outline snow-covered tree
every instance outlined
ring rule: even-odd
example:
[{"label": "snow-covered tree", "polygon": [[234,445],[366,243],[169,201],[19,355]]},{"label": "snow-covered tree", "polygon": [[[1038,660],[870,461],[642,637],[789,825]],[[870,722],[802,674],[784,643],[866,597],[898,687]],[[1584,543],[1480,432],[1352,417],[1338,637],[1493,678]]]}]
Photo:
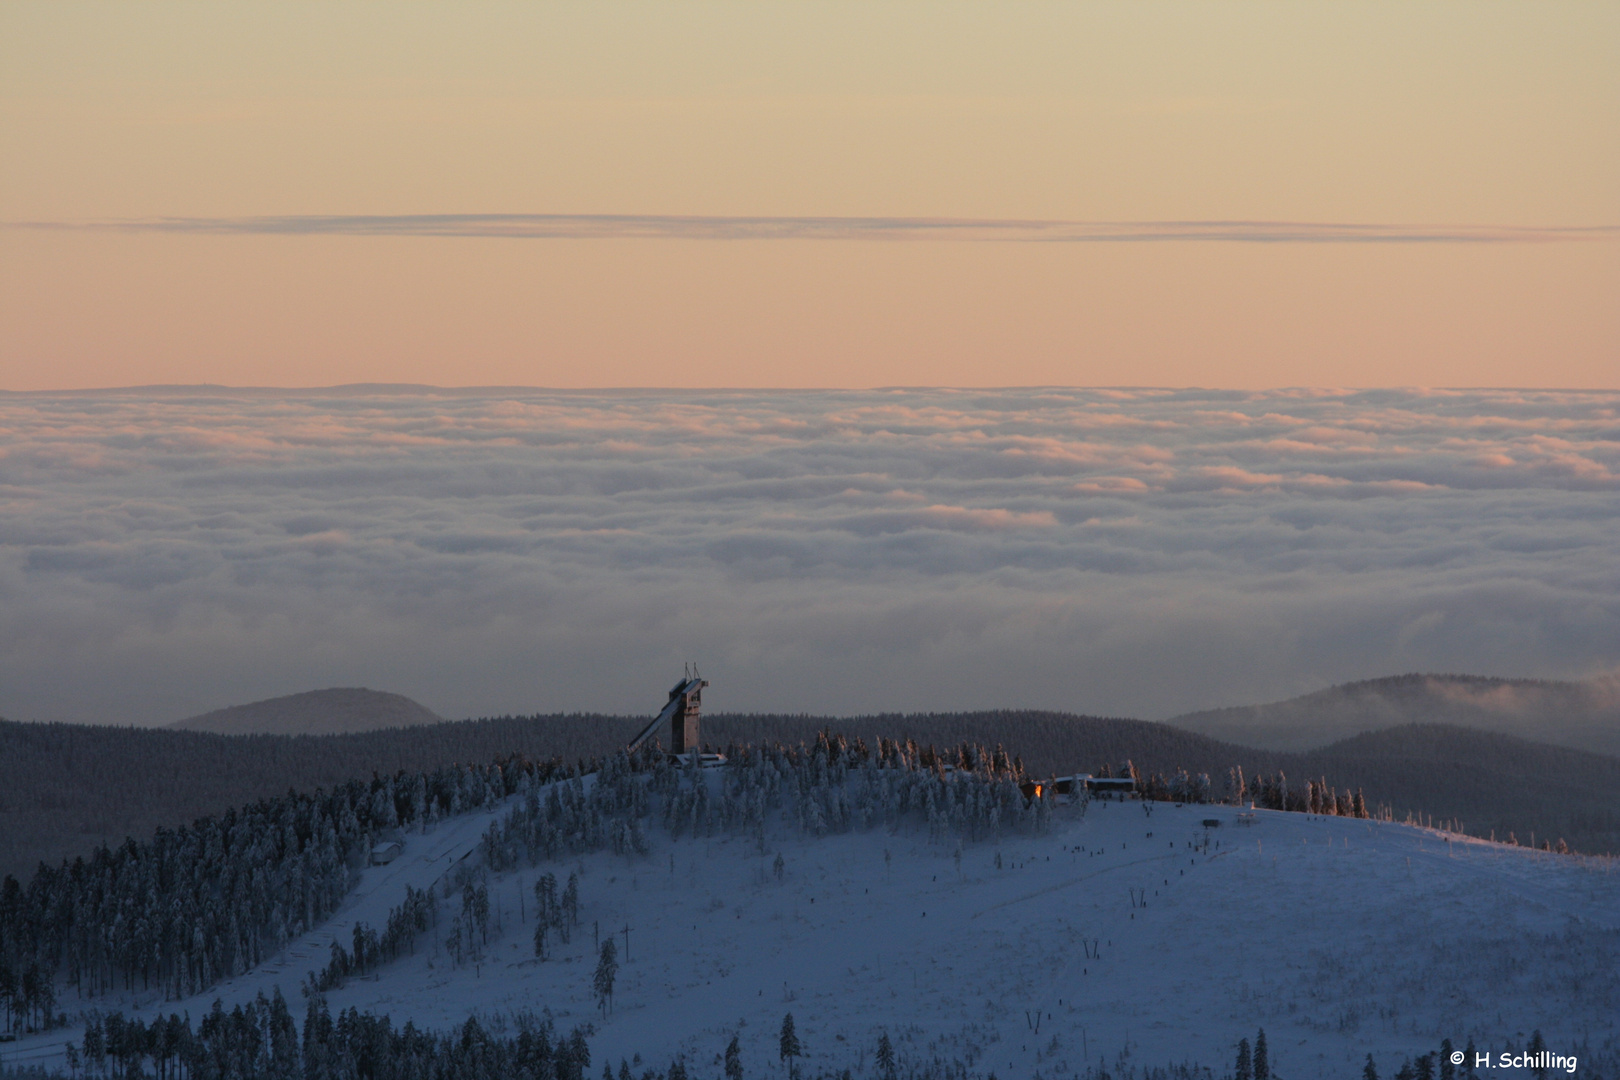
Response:
[{"label": "snow-covered tree", "polygon": [[570,873],[561,901],[562,910],[570,926],[578,926],[579,895],[578,877],[576,873]]},{"label": "snow-covered tree", "polygon": [[796,1033],[792,1013],[784,1014],[779,1036],[779,1059],[787,1065],[790,1076],[794,1074],[794,1060],[803,1053]]},{"label": "snow-covered tree", "polygon": [[535,957],[542,960],[547,958],[546,950],[547,946],[547,941],[551,928],[548,922],[542,921],[537,921],[533,937],[534,953]]},{"label": "snow-covered tree", "polygon": [[881,1034],[876,1051],[876,1062],[884,1080],[893,1080],[896,1074],[896,1060],[892,1043],[886,1031]]},{"label": "snow-covered tree", "polygon": [[[1538,1055],[1534,1060],[1540,1061],[1539,1055],[1547,1049],[1547,1045],[1539,1029],[1534,1029],[1531,1040],[1526,1048],[1527,1052],[1532,1055]],[[1548,1069],[1543,1065],[1537,1064],[1532,1066],[1531,1070],[1538,1080],[1545,1080]]]},{"label": "snow-covered tree", "polygon": [[611,1009],[614,984],[618,967],[616,945],[611,933],[601,944],[598,963],[593,976],[593,990],[596,995],[599,1007],[605,1016]]}]

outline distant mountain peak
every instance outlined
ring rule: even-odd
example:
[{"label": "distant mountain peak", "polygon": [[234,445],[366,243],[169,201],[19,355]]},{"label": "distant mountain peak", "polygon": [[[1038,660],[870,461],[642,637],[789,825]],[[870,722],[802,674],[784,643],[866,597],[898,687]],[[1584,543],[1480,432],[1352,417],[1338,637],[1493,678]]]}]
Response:
[{"label": "distant mountain peak", "polygon": [[1199,711],[1172,718],[1166,723],[1222,740],[1267,750],[1306,751],[1362,734],[1410,724],[1448,724],[1609,754],[1620,754],[1620,682],[1612,677],[1576,682],[1454,674],[1410,673],[1342,684],[1283,701]]},{"label": "distant mountain peak", "polygon": [[1459,693],[1472,697],[1481,697],[1519,690],[1537,692],[1580,693],[1588,684],[1562,681],[1449,673],[1431,673],[1414,672],[1337,684],[1292,700],[1300,700],[1359,695],[1407,695],[1437,693]]},{"label": "distant mountain peak", "polygon": [[361,687],[315,690],[214,710],[170,724],[175,729],[230,734],[314,735],[348,733],[440,723],[444,719],[406,696]]}]

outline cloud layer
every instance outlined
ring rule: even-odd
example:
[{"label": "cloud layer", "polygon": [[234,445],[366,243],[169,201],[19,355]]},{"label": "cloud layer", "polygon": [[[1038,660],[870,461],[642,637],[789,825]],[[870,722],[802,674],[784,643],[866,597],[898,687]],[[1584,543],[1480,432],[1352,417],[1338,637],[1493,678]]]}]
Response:
[{"label": "cloud layer", "polygon": [[324,391],[144,390],[0,396],[0,716],[153,723],[256,698],[330,685],[368,685],[409,694],[445,716],[564,709],[647,711],[688,658],[713,679],[712,708],[811,711],[1036,706],[1147,716],[1286,695],[1341,680],[1417,669],[1567,677],[1620,664],[1620,401],[1615,392],[1004,390],[572,392],[355,387]]},{"label": "cloud layer", "polygon": [[1540,243],[1617,239],[1620,226],[1551,227],[1272,221],[1095,221],[888,217],[732,216],[587,214],[413,214],[409,215],[281,215],[234,217],[173,217],[85,222],[15,222],[21,228],[213,235],[320,235],[500,238],[521,239],[849,240],[1056,243],[1202,242],[1287,244]]}]

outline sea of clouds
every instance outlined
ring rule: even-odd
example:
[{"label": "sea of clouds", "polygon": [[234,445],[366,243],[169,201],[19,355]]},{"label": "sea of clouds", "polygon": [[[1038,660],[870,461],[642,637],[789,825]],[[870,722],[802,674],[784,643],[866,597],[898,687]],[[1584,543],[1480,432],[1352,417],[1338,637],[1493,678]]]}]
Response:
[{"label": "sea of clouds", "polygon": [[712,680],[709,709],[836,712],[1030,706],[1148,717],[1290,695],[1345,680],[1416,670],[1576,678],[1620,665],[1620,392],[1003,390],[576,392],[355,387],[320,391],[152,390],[0,395],[0,716],[159,724],[214,707],[325,686],[364,685],[406,693],[447,716],[570,710],[648,712],[690,659]]}]

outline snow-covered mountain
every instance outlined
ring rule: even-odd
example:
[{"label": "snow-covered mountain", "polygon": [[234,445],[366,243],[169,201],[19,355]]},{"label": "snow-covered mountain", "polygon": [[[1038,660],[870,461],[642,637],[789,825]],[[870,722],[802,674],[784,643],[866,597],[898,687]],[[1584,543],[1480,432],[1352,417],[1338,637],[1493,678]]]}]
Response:
[{"label": "snow-covered mountain", "polygon": [[[746,1077],[783,1075],[777,1036],[785,1013],[794,1015],[806,1071],[875,1076],[874,1049],[885,1032],[909,1062],[939,1058],[999,1077],[1072,1075],[1096,1064],[1198,1062],[1224,1076],[1238,1040],[1265,1031],[1275,1072],[1285,1077],[1358,1075],[1369,1052],[1386,1076],[1406,1057],[1436,1050],[1444,1038],[1494,1053],[1522,1047],[1537,1029],[1553,1051],[1620,1062],[1620,876],[1612,859],[1556,855],[1394,823],[1208,805],[1096,801],[1051,807],[1049,819],[979,835],[944,814],[862,823],[854,810],[843,833],[788,793],[781,810],[697,835],[679,823],[724,793],[723,769],[677,780],[648,811],[643,853],[602,850],[505,866],[500,843],[555,787],[509,797],[491,808],[406,830],[398,858],[364,870],[336,915],[260,966],[189,999],[166,1002],[157,991],[119,992],[81,1003],[64,992],[60,1008],[201,1017],[217,998],[228,1008],[279,989],[299,1013],[299,987],[363,926],[380,929],[411,886],[441,898],[438,920],[408,955],[327,991],[330,1004],[444,1030],[476,1014],[491,1031],[511,1030],[523,1014],[549,1015],[561,1030],[590,1021],[593,1069],[631,1057],[661,1069],[679,1057],[700,1075],[718,1075],[721,1050],[737,1035]],[[547,960],[534,957],[534,884],[541,874],[577,878],[581,906],[568,943],[552,938]],[[489,941],[453,959],[462,883],[487,889]],[[4,1047],[4,1064],[58,1064],[80,1026]],[[612,935],[620,952],[611,1010],[601,1008],[592,982],[601,939]],[[656,828],[660,804],[676,829]]]}]

